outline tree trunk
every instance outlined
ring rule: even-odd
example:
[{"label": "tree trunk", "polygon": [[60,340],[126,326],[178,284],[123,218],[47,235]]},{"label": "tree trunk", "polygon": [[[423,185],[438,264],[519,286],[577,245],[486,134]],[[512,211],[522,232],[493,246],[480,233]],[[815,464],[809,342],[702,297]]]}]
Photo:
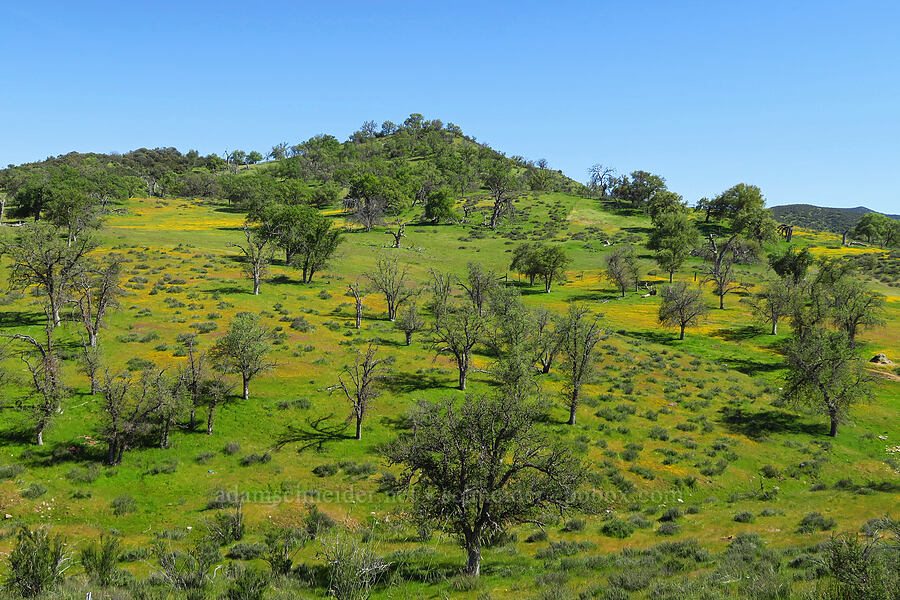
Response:
[{"label": "tree trunk", "polygon": [[108,465],[115,465],[115,460],[117,453],[117,445],[115,438],[109,442],[109,446],[107,455],[107,459],[106,461]]},{"label": "tree trunk", "polygon": [[552,360],[545,361],[547,362],[542,361],[542,368],[541,373],[543,374],[547,374],[550,372],[551,368]]},{"label": "tree trunk", "polygon": [[362,438],[362,419],[359,415],[356,418],[356,432],[355,439],[357,440],[361,440]]},{"label": "tree trunk", "polygon": [[168,449],[169,445],[170,420],[166,419],[161,433],[160,446],[161,449]]},{"label": "tree trunk", "polygon": [[830,430],[828,435],[831,437],[836,437],[838,430],[838,421],[837,416],[833,411],[830,416]]},{"label": "tree trunk", "polygon": [[771,335],[777,335],[777,330],[778,320],[774,318],[772,325],[771,331]]},{"label": "tree trunk", "polygon": [[36,435],[36,445],[43,446],[43,435],[44,425],[40,423],[37,428]]},{"label": "tree trunk", "polygon": [[467,554],[467,562],[465,570],[467,575],[478,578],[480,574],[481,552],[481,547],[480,542],[476,537],[471,540],[467,540],[466,546]]},{"label": "tree trunk", "polygon": [[260,278],[258,274],[254,275],[254,279],[253,294],[255,295],[259,295],[260,285]]},{"label": "tree trunk", "polygon": [[207,435],[212,435],[213,431],[214,418],[214,414],[216,406],[215,404],[210,404],[208,415],[207,426]]},{"label": "tree trunk", "polygon": [[61,322],[58,303],[56,299],[51,298],[51,306],[53,325],[55,327],[59,326]]},{"label": "tree trunk", "polygon": [[569,419],[567,423],[569,425],[576,425],[576,416],[578,404],[578,399],[579,393],[577,389],[573,389],[571,393],[570,400],[570,414]]},{"label": "tree trunk", "polygon": [[92,328],[88,331],[89,339],[89,345],[92,347],[96,347],[98,342],[98,332]]},{"label": "tree trunk", "polygon": [[406,346],[410,346],[411,345],[412,333],[413,332],[405,332],[406,344]]},{"label": "tree trunk", "polygon": [[459,365],[459,384],[458,386],[459,390],[465,391],[466,389],[467,372],[468,366]]},{"label": "tree trunk", "polygon": [[246,376],[242,376],[243,386],[243,399],[248,401],[249,397],[249,380]]},{"label": "tree trunk", "polygon": [[682,323],[680,326],[680,335],[679,339],[682,340],[684,340],[685,336],[685,324]]},{"label": "tree trunk", "polygon": [[669,274],[669,282],[670,284],[673,283],[673,277],[674,271],[670,271]]},{"label": "tree trunk", "polygon": [[724,309],[724,294],[720,294],[719,297],[720,301],[719,305],[719,309],[725,310]]}]

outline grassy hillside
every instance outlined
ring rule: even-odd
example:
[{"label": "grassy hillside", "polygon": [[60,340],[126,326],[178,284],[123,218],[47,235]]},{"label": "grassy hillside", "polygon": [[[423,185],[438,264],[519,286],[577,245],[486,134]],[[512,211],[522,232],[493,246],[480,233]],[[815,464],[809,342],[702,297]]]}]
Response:
[{"label": "grassy hillside", "polygon": [[[770,209],[774,218],[781,223],[809,229],[831,232],[840,234],[853,228],[863,215],[872,211],[866,207],[842,208],[822,207],[804,204],[792,204],[788,205],[775,206]],[[892,218],[900,219],[899,215],[887,215]]]},{"label": "grassy hillside", "polygon": [[[104,533],[120,536],[132,559],[121,565],[139,578],[157,570],[147,551],[159,539],[180,548],[200,536],[222,489],[245,495],[246,544],[261,543],[267,528],[308,524],[312,506],[334,520],[335,526],[296,555],[297,574],[276,581],[269,598],[326,597],[329,587],[321,550],[335,535],[364,540],[392,565],[374,589],[374,598],[559,598],[603,596],[609,588],[634,590],[632,597],[693,597],[689,582],[707,577],[721,594],[754,598],[739,577],[740,564],[780,565],[798,593],[816,587],[818,544],[836,532],[852,532],[897,507],[900,491],[897,449],[900,384],[891,366],[871,366],[877,379],[875,400],[851,411],[852,423],[830,440],[824,419],[775,406],[783,362],[777,349],[790,327],[771,337],[733,294],[682,342],[655,322],[660,298],[631,292],[624,299],[601,274],[604,256],[622,242],[642,242],[650,221],[640,214],[612,211],[597,201],[563,193],[532,193],[517,200],[517,218],[493,233],[473,224],[440,225],[410,224],[401,249],[387,249],[385,230],[351,231],[325,273],[310,285],[299,285],[297,270],[276,263],[255,297],[230,244],[239,241],[243,216],[217,201],[132,198],[106,220],[100,253],[118,253],[125,262],[125,296],[100,340],[113,370],[139,358],[171,370],[184,360],[178,334],[200,331],[201,349],[208,349],[238,311],[253,311],[278,332],[275,369],[253,381],[250,400],[231,398],[219,411],[213,436],[180,423],[169,449],[146,447],[128,451],[121,466],[104,467],[98,435],[99,397],[88,394],[87,380],[67,361],[64,375],[73,390],[41,448],[33,445],[20,415],[13,409],[0,414],[4,456],[0,461],[0,514],[8,515],[0,530],[0,550],[9,551],[18,524],[46,524],[68,537],[74,549]],[[410,346],[384,317],[384,298],[369,294],[362,328],[356,331],[346,286],[372,268],[379,256],[393,256],[410,267],[410,283],[425,283],[431,268],[461,274],[468,260],[506,274],[514,242],[532,239],[558,240],[572,257],[566,280],[548,294],[509,273],[526,304],[562,312],[571,301],[585,302],[601,313],[610,333],[585,396],[578,427],[566,426],[559,372],[542,377],[541,392],[552,404],[545,429],[572,446],[591,468],[590,485],[600,504],[597,513],[547,518],[546,535],[532,525],[512,529],[486,549],[481,582],[459,576],[464,554],[448,531],[420,532],[411,524],[404,499],[383,490],[389,471],[375,450],[402,430],[404,416],[417,399],[460,398],[453,365],[424,345],[421,335]],[[342,421],[350,407],[326,389],[336,383],[336,370],[369,342],[397,359],[361,440],[339,439],[319,450],[274,449],[274,440],[287,428],[330,413]],[[900,297],[885,282],[872,283],[888,297],[888,324],[862,333],[863,353],[900,357]],[[39,333],[44,315],[35,298],[11,292],[0,307],[2,331]],[[855,253],[832,234],[797,231],[793,242],[822,257]],[[70,357],[77,352],[78,326],[64,322],[59,335]],[[469,393],[488,393],[494,384],[485,373],[473,374]],[[693,281],[700,262],[692,258],[675,279]],[[742,281],[758,282],[765,268],[745,266]],[[82,597],[87,583],[67,582],[65,594]],[[810,513],[821,513],[823,528],[800,526]],[[475,366],[484,368],[492,358],[479,347]],[[666,274],[650,270],[646,282],[664,282]],[[217,594],[227,585],[223,570],[214,581]],[[5,391],[10,400],[23,391],[14,385]],[[346,226],[340,211],[330,211],[337,224]]]}]

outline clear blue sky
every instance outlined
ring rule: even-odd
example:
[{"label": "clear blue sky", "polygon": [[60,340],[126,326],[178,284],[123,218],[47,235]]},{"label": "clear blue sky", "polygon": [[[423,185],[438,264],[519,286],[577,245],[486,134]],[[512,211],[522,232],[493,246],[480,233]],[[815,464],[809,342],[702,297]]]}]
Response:
[{"label": "clear blue sky", "polygon": [[0,164],[21,163],[75,150],[104,152],[163,146],[219,153],[232,148],[266,150],[280,141],[296,142],[325,131],[343,140],[365,120],[401,122],[411,111],[458,124],[468,133],[509,154],[548,159],[551,165],[584,182],[589,165],[600,161],[624,172],[642,168],[666,176],[670,187],[692,201],[743,181],[761,186],[771,205],[798,202],[835,206],[865,205],[881,211],[900,212],[900,37],[900,8],[896,2],[509,2],[327,2],[181,2],[1,2],[0,13]]}]

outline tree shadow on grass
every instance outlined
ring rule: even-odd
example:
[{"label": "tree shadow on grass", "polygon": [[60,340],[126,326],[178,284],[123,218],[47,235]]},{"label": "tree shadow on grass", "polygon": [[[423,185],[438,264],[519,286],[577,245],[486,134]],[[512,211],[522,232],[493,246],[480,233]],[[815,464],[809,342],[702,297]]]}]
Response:
[{"label": "tree shadow on grass", "polygon": [[777,371],[783,368],[782,363],[771,363],[760,361],[756,361],[731,357],[722,360],[730,368],[736,370],[749,376],[753,376],[761,373]]},{"label": "tree shadow on grass", "polygon": [[26,326],[34,326],[42,324],[46,318],[44,312],[26,311],[4,311],[0,313],[0,328]]},{"label": "tree shadow on grass", "polygon": [[418,373],[407,373],[396,373],[384,380],[384,384],[386,388],[395,393],[408,393],[421,391],[431,389],[438,389],[452,387],[445,376],[440,376],[432,374]]},{"label": "tree shadow on grass", "polygon": [[800,433],[808,435],[817,435],[825,433],[827,429],[824,425],[806,422],[796,415],[776,409],[765,409],[754,412],[746,409],[726,406],[719,409],[720,421],[730,432],[744,435],[752,439],[760,439],[772,433]]},{"label": "tree shadow on grass", "polygon": [[674,342],[679,342],[677,333],[666,331],[651,331],[629,330],[618,330],[619,333],[627,337],[630,337],[654,343],[670,345]]},{"label": "tree shadow on grass", "polygon": [[15,444],[32,444],[35,440],[34,428],[29,428],[23,425],[14,425],[8,428],[0,430],[0,445]]},{"label": "tree shadow on grass", "polygon": [[214,287],[206,290],[208,293],[219,294],[224,294],[228,295],[233,294],[248,294],[252,295],[252,286],[225,285],[225,286]]},{"label": "tree shadow on grass", "polygon": [[614,301],[621,298],[620,293],[612,293],[608,291],[596,290],[591,290],[586,292],[570,296],[565,300],[568,302],[602,302]]},{"label": "tree shadow on grass", "polygon": [[325,416],[307,419],[306,424],[298,426],[290,425],[276,438],[274,447],[277,451],[287,445],[300,444],[296,452],[301,453],[308,449],[314,448],[317,452],[322,452],[327,444],[339,441],[353,439],[353,436],[348,434],[350,427],[349,421],[334,420],[334,413]]},{"label": "tree shadow on grass", "polygon": [[746,341],[765,334],[764,328],[754,325],[749,325],[733,329],[720,329],[710,332],[711,336],[720,338],[727,341]]},{"label": "tree shadow on grass", "polygon": [[299,279],[295,279],[282,274],[268,280],[267,283],[274,285],[306,285]]}]

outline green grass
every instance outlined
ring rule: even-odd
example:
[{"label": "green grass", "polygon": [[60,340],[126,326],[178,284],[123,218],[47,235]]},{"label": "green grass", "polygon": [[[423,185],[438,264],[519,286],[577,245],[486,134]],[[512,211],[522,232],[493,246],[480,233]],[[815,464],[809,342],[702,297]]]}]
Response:
[{"label": "green grass", "polygon": [[[276,351],[277,368],[251,382],[251,400],[232,399],[219,409],[214,436],[206,436],[203,410],[196,431],[175,430],[170,449],[147,448],[128,451],[122,465],[83,475],[103,455],[98,433],[99,398],[89,396],[86,381],[68,360],[64,373],[73,390],[41,448],[33,446],[22,415],[7,409],[0,417],[4,454],[0,464],[5,536],[18,524],[49,524],[78,544],[113,529],[121,534],[127,548],[148,548],[161,532],[182,531],[190,541],[213,512],[205,509],[217,489],[245,493],[246,543],[259,543],[268,525],[301,526],[311,503],[334,519],[340,529],[373,536],[382,554],[417,552],[416,569],[437,575],[376,590],[377,597],[453,596],[510,598],[535,594],[564,552],[583,558],[692,538],[718,553],[740,532],[757,532],[773,547],[805,546],[828,538],[832,531],[798,532],[801,520],[811,512],[836,521],[836,531],[853,531],[897,505],[898,490],[856,493],[861,485],[897,482],[897,469],[886,463],[885,445],[897,445],[900,383],[880,378],[874,403],[856,408],[836,439],[827,439],[824,419],[773,407],[781,366],[777,345],[790,331],[782,324],[779,336],[766,335],[734,293],[683,341],[655,323],[659,297],[630,293],[623,299],[601,273],[606,241],[640,243],[649,222],[643,215],[610,213],[592,200],[561,194],[544,194],[519,200],[519,219],[493,235],[480,227],[409,225],[402,250],[385,249],[388,238],[378,227],[369,234],[350,232],[330,268],[310,285],[300,285],[293,269],[274,264],[259,296],[253,296],[228,244],[238,239],[242,216],[213,203],[132,199],[125,214],[111,216],[101,234],[104,252],[117,252],[126,260],[123,280],[129,293],[100,336],[104,352],[115,370],[137,359],[171,369],[179,363],[177,337],[198,322],[218,325],[198,338],[207,350],[237,311],[254,311],[286,335]],[[603,343],[596,375],[587,388],[576,428],[564,425],[567,410],[557,401],[546,426],[554,436],[570,441],[596,472],[591,481],[606,494],[596,515],[575,515],[547,526],[548,539],[527,543],[534,526],[515,528],[517,539],[485,550],[485,577],[477,586],[453,579],[463,562],[463,553],[448,533],[436,532],[424,543],[404,518],[402,499],[378,490],[383,466],[374,449],[397,434],[398,421],[418,398],[458,397],[455,368],[445,357],[435,359],[418,335],[410,347],[384,317],[384,300],[370,294],[361,331],[355,330],[345,286],[373,267],[379,255],[391,255],[410,265],[411,279],[424,284],[430,268],[462,274],[467,261],[478,261],[502,275],[507,272],[511,249],[522,240],[542,238],[562,242],[573,259],[566,282],[546,294],[509,273],[527,304],[562,311],[570,301],[588,302],[603,315],[612,336]],[[342,440],[299,456],[292,447],[273,452],[273,438],[288,425],[331,413],[340,421],[350,412],[340,397],[326,391],[355,348],[374,339],[396,359],[395,372],[365,423],[363,441]],[[900,355],[900,300],[886,285],[874,285],[889,296],[887,327],[862,333],[865,354]],[[1,306],[3,331],[40,332],[42,312],[27,294]],[[578,591],[597,578],[583,564],[560,586]],[[795,235],[795,240],[833,254],[833,235]],[[74,354],[79,328],[66,322],[57,333],[65,351]],[[562,378],[554,371],[543,379],[544,394],[556,398]],[[297,561],[320,565],[316,541],[299,553]],[[470,375],[472,393],[490,390],[491,381],[482,373]],[[691,281],[699,263],[692,259],[675,278]],[[665,510],[677,507],[687,514],[660,523]],[[268,453],[272,460],[242,464],[243,457]],[[747,280],[759,280],[762,266],[744,268]],[[652,523],[648,526],[627,526],[635,512]],[[148,565],[137,561],[124,567],[143,576]],[[834,483],[848,476],[856,487],[835,490]],[[649,281],[662,282],[667,276],[650,266]],[[763,477],[763,465],[776,466],[778,476]],[[485,367],[490,357],[476,354],[476,366]],[[743,512],[757,516],[747,523],[734,518]],[[228,441],[239,444],[238,452],[222,451]],[[13,540],[0,539],[0,551],[9,551]],[[323,597],[325,589],[314,588],[305,593]],[[817,481],[827,489],[809,491]],[[301,316],[304,327],[290,327]],[[6,365],[21,373],[17,361]]]}]

